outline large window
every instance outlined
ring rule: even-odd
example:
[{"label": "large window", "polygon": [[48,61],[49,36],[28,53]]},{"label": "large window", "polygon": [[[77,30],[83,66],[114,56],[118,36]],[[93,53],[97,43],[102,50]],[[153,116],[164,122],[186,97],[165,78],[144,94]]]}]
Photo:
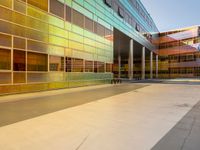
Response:
[{"label": "large window", "polygon": [[27,70],[30,71],[47,71],[48,66],[47,63],[48,59],[47,54],[42,54],[38,53],[28,52],[27,57]]},{"label": "large window", "polygon": [[85,61],[85,72],[93,72],[93,61]]},{"label": "large window", "polygon": [[25,66],[26,62],[25,64],[26,60],[26,55],[25,51],[15,50],[14,49],[13,58],[13,70],[16,71],[25,71],[26,69],[26,64]]},{"label": "large window", "polygon": [[64,18],[64,4],[63,4],[60,2],[56,0],[50,0],[50,12],[56,15],[57,16],[62,17],[60,18]]},{"label": "large window", "polygon": [[84,16],[82,14],[75,10],[73,10],[73,23],[78,26],[82,28],[84,28]]},{"label": "large window", "polygon": [[34,6],[44,10],[47,11],[48,11],[48,0],[27,0],[27,4],[28,3]]},{"label": "large window", "polygon": [[26,81],[26,73],[24,72],[14,72],[13,75],[13,82],[16,83],[25,83]]},{"label": "large window", "polygon": [[108,63],[106,63],[106,72],[112,72],[112,64]]},{"label": "large window", "polygon": [[11,68],[11,51],[9,50],[0,48],[0,70],[10,70]]},{"label": "large window", "polygon": [[68,57],[66,57],[66,67],[65,71],[68,72],[72,72],[72,58]]},{"label": "large window", "polygon": [[83,72],[84,67],[83,66],[83,59],[79,59],[73,58],[73,65],[72,69],[73,67],[73,72]]},{"label": "large window", "polygon": [[102,72],[100,73],[105,72],[105,66],[104,62],[98,62],[98,72]]},{"label": "large window", "polygon": [[49,63],[50,71],[63,71],[64,67],[64,58],[63,57],[55,56],[49,56]]}]

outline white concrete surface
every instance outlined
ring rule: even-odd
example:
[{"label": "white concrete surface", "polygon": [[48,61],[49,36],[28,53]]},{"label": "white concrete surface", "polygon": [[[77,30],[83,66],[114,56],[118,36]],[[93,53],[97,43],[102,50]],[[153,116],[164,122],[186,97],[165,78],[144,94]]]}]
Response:
[{"label": "white concrete surface", "polygon": [[[149,150],[192,108],[200,99],[200,91],[199,93],[200,86],[185,85],[155,84],[137,90],[107,98],[72,108],[67,109],[28,120],[6,126],[0,128],[0,150],[79,150]],[[190,106],[188,107],[181,107],[183,106]]]}]

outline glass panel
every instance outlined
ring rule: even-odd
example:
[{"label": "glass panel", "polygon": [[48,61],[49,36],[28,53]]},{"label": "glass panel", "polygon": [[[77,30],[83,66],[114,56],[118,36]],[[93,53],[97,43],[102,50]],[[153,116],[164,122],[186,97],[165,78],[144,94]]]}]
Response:
[{"label": "glass panel", "polygon": [[27,48],[30,50],[42,52],[47,52],[48,46],[47,44],[42,43],[34,41],[28,40],[27,44]]},{"label": "glass panel", "polygon": [[64,58],[63,57],[55,56],[49,56],[49,61],[50,65],[49,63],[50,69],[50,71],[63,71],[64,67]]},{"label": "glass panel", "polygon": [[[11,34],[12,31],[11,31],[12,30],[12,25],[10,23],[4,22],[4,21],[0,20],[0,32],[3,32],[3,33],[8,33],[8,34]],[[0,13],[1,14],[1,13]],[[0,16],[1,16],[1,15]]]},{"label": "glass panel", "polygon": [[72,59],[68,57],[66,57],[66,67],[65,71],[68,72],[72,72]]},{"label": "glass panel", "polygon": [[85,61],[85,72],[93,72],[93,61]]},{"label": "glass panel", "polygon": [[0,72],[0,84],[7,84],[11,83],[11,73],[9,72]]},{"label": "glass panel", "polygon": [[84,28],[84,16],[82,14],[75,10],[73,10],[73,23],[78,26]]},{"label": "glass panel", "polygon": [[98,71],[97,61],[94,61],[94,72],[97,73]]},{"label": "glass panel", "polygon": [[11,47],[12,43],[12,39],[11,36],[2,34],[0,34],[0,45],[2,46]]},{"label": "glass panel", "polygon": [[26,69],[26,64],[25,66],[26,62],[25,64],[26,60],[26,52],[25,51],[15,50],[14,49],[13,58],[13,70],[16,71],[25,71]]},{"label": "glass panel", "polygon": [[11,68],[11,51],[6,49],[0,49],[0,70],[10,70]]},{"label": "glass panel", "polygon": [[25,39],[20,38],[16,37],[14,37],[14,44],[13,42],[14,48],[16,48],[25,49],[26,47]]},{"label": "glass panel", "polygon": [[30,52],[28,52],[27,57],[27,70],[30,71],[47,71],[48,66],[47,61],[48,59],[46,54],[42,54]]},{"label": "glass panel", "polygon": [[12,0],[0,0],[0,5],[6,6],[7,7],[12,8]]},{"label": "glass panel", "polygon": [[94,32],[94,30],[93,21],[90,19],[86,17],[85,18],[85,28],[90,31],[93,32]]},{"label": "glass panel", "polygon": [[48,81],[47,74],[48,73],[28,73],[27,76],[27,82],[47,82]]},{"label": "glass panel", "polygon": [[32,5],[37,7],[46,11],[48,11],[48,0],[27,0],[27,4],[28,3]]},{"label": "glass panel", "polygon": [[71,12],[71,8],[66,5],[66,21],[71,22],[72,17]]},{"label": "glass panel", "polygon": [[103,62],[98,62],[98,72],[105,72],[105,67]]},{"label": "glass panel", "polygon": [[13,77],[13,82],[16,83],[25,83],[26,81],[26,74],[24,73],[19,72],[21,73],[18,72],[14,72]]},{"label": "glass panel", "polygon": [[74,58],[73,61],[72,65],[73,65],[72,69],[73,71],[71,72],[83,72],[83,68],[84,70],[83,65],[83,59],[78,59]]},{"label": "glass panel", "polygon": [[106,63],[106,72],[112,72],[112,64]]},{"label": "glass panel", "polygon": [[56,15],[57,16],[62,17],[60,18],[64,18],[64,4],[63,4],[60,2],[56,0],[50,0],[50,12]]},{"label": "glass panel", "polygon": [[97,33],[99,36],[103,36],[104,38],[105,34],[105,28],[101,25],[97,23]]},{"label": "glass panel", "polygon": [[22,2],[21,2],[18,0],[14,0],[14,10],[15,10],[22,13],[26,14],[26,4]]}]

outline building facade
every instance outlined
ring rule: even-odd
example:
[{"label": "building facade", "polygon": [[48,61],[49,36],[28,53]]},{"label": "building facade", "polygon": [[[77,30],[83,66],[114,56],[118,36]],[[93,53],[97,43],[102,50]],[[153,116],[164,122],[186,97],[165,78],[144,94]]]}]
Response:
[{"label": "building facade", "polygon": [[158,47],[157,53],[159,54],[159,78],[193,78],[200,77],[200,28],[199,26],[196,26],[192,27],[181,29],[174,30],[166,32],[160,33],[159,34],[158,38],[154,39],[154,42]]},{"label": "building facade", "polygon": [[152,19],[142,4],[139,0],[39,0],[1,0],[0,5],[0,94],[25,92],[72,87],[108,83],[115,76],[120,77],[133,78],[135,73],[142,78],[148,77],[152,78],[157,72],[154,61],[157,58],[155,53],[156,47],[152,42],[153,34],[158,31]]}]

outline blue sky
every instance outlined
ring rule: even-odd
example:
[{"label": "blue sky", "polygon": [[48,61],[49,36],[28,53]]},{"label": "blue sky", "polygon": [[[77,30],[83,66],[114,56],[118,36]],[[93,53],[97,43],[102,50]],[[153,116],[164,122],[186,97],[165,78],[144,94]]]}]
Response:
[{"label": "blue sky", "polygon": [[164,31],[172,29],[180,28],[197,25],[200,25],[200,0],[141,0],[142,4],[143,3],[147,10],[149,12],[157,26],[160,31]]}]

